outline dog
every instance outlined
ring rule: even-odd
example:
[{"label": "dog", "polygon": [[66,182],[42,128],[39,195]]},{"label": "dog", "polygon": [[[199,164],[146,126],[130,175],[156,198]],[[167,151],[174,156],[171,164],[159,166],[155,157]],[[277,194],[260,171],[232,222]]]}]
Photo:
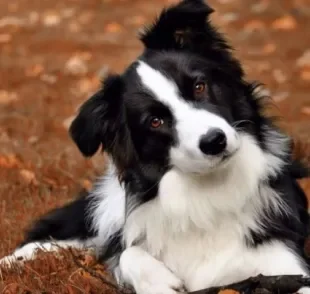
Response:
[{"label": "dog", "polygon": [[[83,104],[70,129],[70,135],[84,156],[90,157],[102,148],[107,156],[108,166],[105,176],[99,179],[91,192],[82,195],[72,202],[47,214],[37,221],[28,232],[23,243],[1,262],[21,261],[34,258],[36,249],[57,250],[58,246],[79,248],[94,247],[100,260],[106,263],[119,284],[130,286],[139,294],[171,294],[233,283],[258,275],[298,275],[309,276],[308,262],[303,250],[308,224],[307,199],[297,180],[308,175],[308,170],[292,157],[292,140],[276,127],[275,122],[264,113],[266,102],[257,89],[257,83],[247,81],[243,70],[224,37],[209,21],[213,9],[202,0],[185,0],[162,11],[156,21],[140,35],[145,50],[121,75],[113,74],[106,78],[101,89]],[[303,288],[299,293],[310,293],[309,288]]]}]

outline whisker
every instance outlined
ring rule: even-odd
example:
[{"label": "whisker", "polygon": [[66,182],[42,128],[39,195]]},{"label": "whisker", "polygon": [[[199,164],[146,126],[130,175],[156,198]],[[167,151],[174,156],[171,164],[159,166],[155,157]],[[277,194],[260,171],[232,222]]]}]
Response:
[{"label": "whisker", "polygon": [[240,120],[235,122],[232,124],[233,129],[234,128],[237,128],[240,124],[245,123],[249,123],[254,124],[254,122],[249,120]]}]

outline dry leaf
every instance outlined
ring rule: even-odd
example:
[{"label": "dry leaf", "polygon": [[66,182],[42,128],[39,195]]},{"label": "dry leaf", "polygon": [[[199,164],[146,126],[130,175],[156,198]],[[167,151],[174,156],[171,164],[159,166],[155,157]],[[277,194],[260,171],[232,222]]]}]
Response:
[{"label": "dry leaf", "polygon": [[38,185],[38,182],[34,173],[35,172],[29,171],[31,170],[21,169],[23,170],[19,170],[21,171],[19,172],[22,178],[25,182],[25,183],[29,185],[29,184]]},{"label": "dry leaf", "polygon": [[144,16],[140,15],[135,15],[137,16],[134,16],[127,20],[129,21],[126,21],[130,24],[140,26],[144,25],[146,22],[146,18]]},{"label": "dry leaf", "polygon": [[75,55],[68,60],[65,65],[65,72],[66,72],[73,75],[83,75],[87,73],[88,72],[88,68],[86,63],[84,59],[79,56]]},{"label": "dry leaf", "polygon": [[123,28],[122,27],[119,23],[113,22],[110,23],[106,25],[104,30],[106,31],[104,32],[113,33],[117,33],[121,32]]},{"label": "dry leaf", "polygon": [[277,82],[281,84],[282,83],[284,83],[287,79],[287,78],[283,71],[279,69],[275,69],[274,71],[273,69],[273,74],[274,78]]},{"label": "dry leaf", "polygon": [[277,19],[273,22],[271,26],[273,29],[280,30],[291,30],[296,29],[297,25],[296,19],[289,15],[288,15]]},{"label": "dry leaf", "polygon": [[307,107],[303,107],[301,110],[302,113],[308,115],[310,115],[310,105],[309,107],[305,106]]},{"label": "dry leaf", "polygon": [[302,70],[300,74],[300,78],[304,81],[310,81],[310,69],[305,69],[303,70]]},{"label": "dry leaf", "polygon": [[0,34],[0,43],[7,43],[11,41],[12,39],[12,35],[10,34]]},{"label": "dry leaf", "polygon": [[262,50],[264,54],[270,54],[276,51],[276,45],[273,43],[268,43],[264,45],[263,50]]},{"label": "dry leaf", "polygon": [[18,100],[17,94],[13,92],[9,92],[2,90],[0,90],[0,105],[5,105]]},{"label": "dry leaf", "polygon": [[297,59],[296,64],[299,68],[300,67],[310,66],[310,51],[309,49],[305,51],[302,55],[302,56]]},{"label": "dry leaf", "polygon": [[43,17],[43,24],[48,27],[57,26],[61,21],[60,15],[55,12],[47,12]]},{"label": "dry leaf", "polygon": [[81,183],[82,187],[88,191],[90,191],[92,188],[92,182],[86,179],[83,179]]},{"label": "dry leaf", "polygon": [[69,117],[63,121],[63,126],[66,127],[64,128],[68,130],[70,128],[71,124],[75,118],[75,116],[71,116]]},{"label": "dry leaf", "polygon": [[245,30],[248,31],[252,32],[253,31],[258,30],[262,30],[266,28],[266,26],[264,22],[260,20],[252,20],[248,22],[244,27]]},{"label": "dry leaf", "polygon": [[239,294],[240,292],[233,290],[228,289],[226,290],[222,290],[217,294]]},{"label": "dry leaf", "polygon": [[44,67],[40,64],[37,64],[32,66],[28,68],[27,68],[25,72],[26,76],[30,77],[34,77],[38,76],[44,71]]},{"label": "dry leaf", "polygon": [[12,168],[17,167],[21,165],[21,163],[14,154],[9,154],[11,155],[5,155],[7,156],[0,155],[0,167],[7,168]]}]

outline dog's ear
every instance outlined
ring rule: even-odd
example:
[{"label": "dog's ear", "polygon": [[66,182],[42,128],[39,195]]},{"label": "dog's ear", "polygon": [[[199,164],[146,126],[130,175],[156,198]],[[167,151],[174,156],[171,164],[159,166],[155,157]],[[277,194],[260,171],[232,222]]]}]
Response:
[{"label": "dog's ear", "polygon": [[231,54],[231,49],[224,38],[211,24],[209,20],[209,16],[214,10],[202,0],[183,0],[182,2],[163,11],[153,25],[145,29],[140,38],[146,49],[157,50],[179,50],[188,51],[211,59],[218,63],[227,64],[234,73],[244,74],[238,61],[233,58]]},{"label": "dog's ear", "polygon": [[121,102],[122,80],[118,75],[114,75],[108,77],[105,81],[101,90],[100,90],[87,100],[81,107],[77,116],[72,123],[69,131],[72,138],[84,156],[90,156],[94,155],[102,144],[104,148],[109,147],[113,142],[118,126],[120,122],[119,118],[121,111],[122,104]]}]

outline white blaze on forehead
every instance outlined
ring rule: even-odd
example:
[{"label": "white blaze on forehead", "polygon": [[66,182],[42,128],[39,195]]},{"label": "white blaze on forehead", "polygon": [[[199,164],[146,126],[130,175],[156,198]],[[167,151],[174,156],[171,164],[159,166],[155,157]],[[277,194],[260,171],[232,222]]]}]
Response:
[{"label": "white blaze on forehead", "polygon": [[203,159],[204,156],[199,148],[199,143],[201,136],[205,135],[210,128],[220,128],[226,134],[228,145],[228,150],[232,151],[236,149],[237,145],[234,129],[229,125],[225,119],[204,109],[197,109],[190,103],[183,99],[177,86],[174,82],[159,71],[153,68],[144,62],[140,61],[136,70],[144,87],[150,91],[154,96],[154,98],[166,105],[172,111],[176,124],[175,126],[177,133],[179,143],[178,146],[171,149],[171,154],[172,160],[180,158],[190,158],[198,160]]},{"label": "white blaze on forehead", "polygon": [[172,108],[180,107],[181,105],[178,95],[178,89],[175,83],[169,79],[160,72],[151,67],[144,62],[140,61],[137,70],[138,75],[139,75],[144,86],[154,94],[158,100],[168,106],[175,106]]}]

